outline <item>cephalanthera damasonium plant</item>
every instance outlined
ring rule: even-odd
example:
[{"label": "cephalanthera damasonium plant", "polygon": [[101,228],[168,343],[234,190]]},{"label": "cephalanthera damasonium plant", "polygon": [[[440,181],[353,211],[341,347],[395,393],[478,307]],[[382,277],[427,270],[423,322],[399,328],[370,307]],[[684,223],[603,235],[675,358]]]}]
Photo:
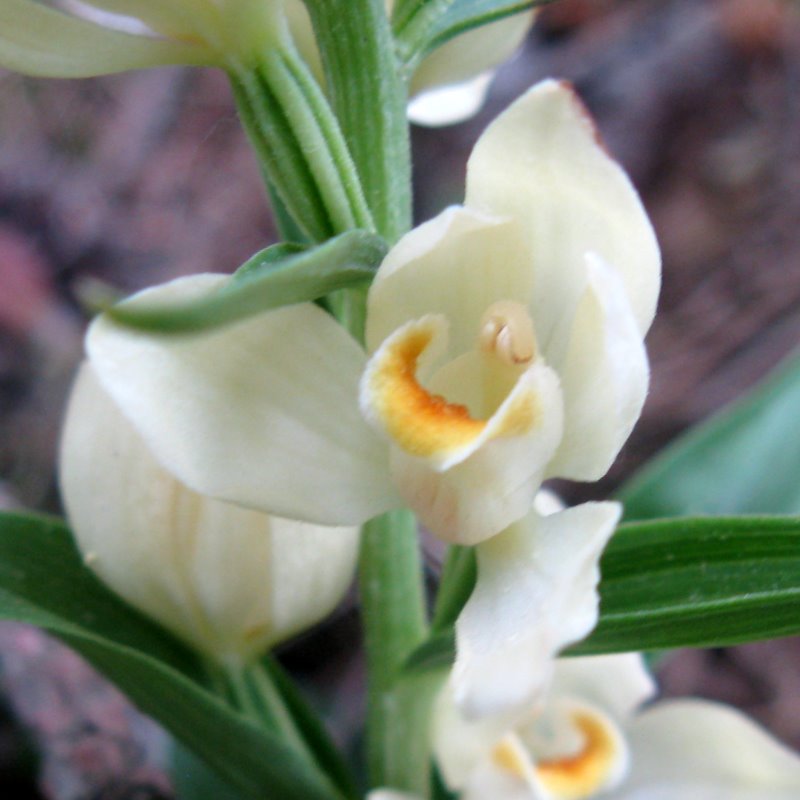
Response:
[{"label": "cephalanthera damasonium plant", "polygon": [[[541,486],[550,478],[595,481],[606,475],[641,413],[649,382],[644,338],[655,313],[661,268],[658,244],[637,192],[603,145],[587,110],[567,83],[539,82],[502,112],[479,137],[468,163],[464,201],[412,229],[408,118],[433,124],[461,119],[479,107],[492,69],[520,43],[538,3],[506,0],[0,0],[0,65],[34,76],[79,77],[168,64],[215,66],[226,71],[286,239],[256,254],[234,274],[200,274],[146,289],[93,320],[65,419],[59,473],[67,522],[19,513],[0,516],[2,615],[32,621],[67,640],[198,757],[196,787],[222,780],[232,796],[279,800],[447,800],[577,800],[604,797],[632,800],[787,800],[800,796],[800,759],[735,711],[701,701],[650,702],[655,688],[639,651],[690,645],[717,645],[800,632],[800,523],[788,517],[685,517],[619,524],[624,506],[612,500],[567,507]],[[364,769],[349,762],[270,650],[331,613],[357,573],[368,677]],[[417,535],[418,522],[449,549],[430,614],[426,608]],[[641,506],[655,482],[676,480],[664,463],[647,469],[629,492]],[[690,470],[694,441],[670,461]],[[719,446],[727,448],[748,422],[737,419]]]}]

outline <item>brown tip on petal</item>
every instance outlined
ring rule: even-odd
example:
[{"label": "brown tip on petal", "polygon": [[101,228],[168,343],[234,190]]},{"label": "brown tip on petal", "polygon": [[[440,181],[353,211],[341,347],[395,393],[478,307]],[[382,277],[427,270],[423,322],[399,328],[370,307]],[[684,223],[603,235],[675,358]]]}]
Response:
[{"label": "brown tip on petal", "polygon": [[575,108],[580,118],[587,128],[598,147],[609,157],[613,157],[603,138],[596,121],[591,112],[575,88],[574,84],[568,80],[562,79],[558,81],[560,87],[568,92]]}]

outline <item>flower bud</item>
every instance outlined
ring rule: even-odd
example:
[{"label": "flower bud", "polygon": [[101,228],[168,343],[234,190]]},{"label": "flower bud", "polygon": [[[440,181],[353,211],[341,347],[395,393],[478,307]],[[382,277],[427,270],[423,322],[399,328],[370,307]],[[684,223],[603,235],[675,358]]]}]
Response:
[{"label": "flower bud", "polygon": [[146,443],[100,385],[91,367],[84,363],[74,384],[63,433],[60,462],[60,482],[67,514],[87,565],[117,594],[194,647],[219,661],[237,663],[257,657],[267,648],[316,623],[338,605],[352,578],[357,558],[358,528],[322,526],[292,521],[236,506],[192,491],[158,464]]}]

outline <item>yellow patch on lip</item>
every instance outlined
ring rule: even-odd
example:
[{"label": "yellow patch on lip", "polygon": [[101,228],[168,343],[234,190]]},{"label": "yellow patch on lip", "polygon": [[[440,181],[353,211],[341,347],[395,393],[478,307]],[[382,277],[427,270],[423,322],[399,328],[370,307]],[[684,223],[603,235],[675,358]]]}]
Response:
[{"label": "yellow patch on lip", "polygon": [[605,787],[610,776],[615,773],[619,758],[623,756],[617,734],[604,720],[586,711],[578,711],[573,713],[573,722],[584,737],[584,744],[579,752],[570,756],[541,761],[536,764],[536,773],[543,786],[560,800],[581,800],[592,797],[599,790]]},{"label": "yellow patch on lip", "polygon": [[439,333],[443,333],[444,321],[438,317],[425,317],[401,327],[383,343],[368,366],[362,390],[362,403],[368,416],[380,425],[399,447],[414,456],[445,461],[461,454],[468,456],[467,450],[481,438],[485,440],[523,435],[530,432],[540,423],[543,413],[540,399],[532,387],[515,389],[512,394],[489,419],[474,418],[466,406],[431,393],[420,384],[416,376],[419,359]]},{"label": "yellow patch on lip", "polygon": [[496,765],[501,769],[517,778],[524,780],[530,770],[530,761],[522,747],[515,737],[507,736],[495,746],[492,752],[492,759]]},{"label": "yellow patch on lip", "polygon": [[436,323],[432,320],[423,320],[409,326],[386,343],[376,356],[376,361],[370,373],[368,386],[373,408],[387,432],[401,448],[415,456],[428,457],[451,452],[467,445],[482,433],[487,424],[485,420],[472,418],[467,408],[461,404],[451,403],[441,396],[429,393],[417,380],[416,373],[419,358],[432,341],[436,332]]}]

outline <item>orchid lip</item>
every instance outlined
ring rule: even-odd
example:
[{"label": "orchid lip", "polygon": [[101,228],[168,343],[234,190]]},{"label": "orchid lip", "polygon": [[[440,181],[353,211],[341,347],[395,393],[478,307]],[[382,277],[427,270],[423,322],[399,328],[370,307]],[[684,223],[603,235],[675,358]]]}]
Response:
[{"label": "orchid lip", "polygon": [[588,797],[600,787],[614,757],[615,751],[611,738],[606,730],[594,719],[587,715],[576,715],[575,722],[586,738],[582,749],[574,755],[541,762],[537,766],[537,776],[559,798],[579,798]]},{"label": "orchid lip", "polygon": [[615,724],[603,714],[588,707],[572,707],[566,715],[576,735],[577,747],[562,755],[555,755],[545,758],[536,758],[519,735],[512,733],[507,735],[495,745],[490,756],[495,766],[515,779],[536,785],[543,796],[553,800],[588,800],[604,790],[616,785],[626,771],[628,759],[626,745]]},{"label": "orchid lip", "polygon": [[[474,416],[466,406],[430,392],[420,382],[417,376],[421,360],[430,360],[443,346],[447,328],[447,321],[440,315],[429,315],[408,323],[389,336],[373,356],[363,377],[361,391],[362,408],[369,419],[387,434],[391,441],[408,454],[431,461],[435,468],[443,470],[460,463],[487,441],[497,438],[523,435],[533,430],[540,422],[541,412],[539,398],[530,386],[519,386],[512,390],[501,404],[486,418]],[[489,324],[496,326],[496,350],[503,361],[507,360],[509,338],[515,339],[514,329],[507,323],[492,318],[482,329],[479,341],[485,341]]]}]

